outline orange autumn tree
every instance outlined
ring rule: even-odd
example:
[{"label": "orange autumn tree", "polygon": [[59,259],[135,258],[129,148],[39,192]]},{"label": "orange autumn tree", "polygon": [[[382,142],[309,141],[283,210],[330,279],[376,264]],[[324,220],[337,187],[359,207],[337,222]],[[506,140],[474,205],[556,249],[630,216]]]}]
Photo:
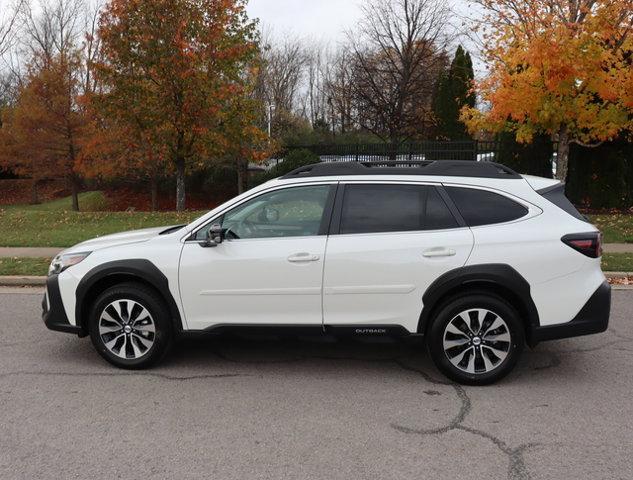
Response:
[{"label": "orange autumn tree", "polygon": [[169,155],[160,141],[151,137],[152,132],[144,130],[140,127],[134,128],[116,123],[111,123],[104,119],[95,117],[88,128],[90,133],[82,149],[82,153],[78,161],[78,168],[84,177],[91,179],[108,180],[117,180],[126,179],[137,182],[149,182],[151,195],[151,211],[158,211],[158,188],[160,180],[170,171]]},{"label": "orange autumn tree", "polygon": [[16,115],[16,106],[6,106],[0,112],[0,169],[5,169],[18,175],[31,178],[31,204],[39,204],[38,187],[42,180],[46,179],[50,173],[45,167],[45,158],[40,150],[30,141],[31,133],[29,128],[22,128]]},{"label": "orange autumn tree", "polygon": [[45,152],[33,140],[33,132],[29,125],[25,124],[23,114],[24,102],[18,110],[15,106],[6,106],[0,114],[0,168],[10,171],[17,175],[31,178],[31,204],[39,204],[38,188],[43,180],[58,176],[52,169]]},{"label": "orange autumn tree", "polygon": [[161,134],[147,119],[143,104],[139,102],[128,104],[126,109],[122,102],[128,102],[130,98],[122,98],[106,93],[99,89],[88,95],[85,101],[91,122],[87,126],[88,135],[78,162],[78,168],[86,178],[105,180],[125,180],[149,182],[151,194],[151,210],[158,211],[158,185],[161,179],[172,172],[167,149],[162,140]]},{"label": "orange autumn tree", "polygon": [[176,209],[183,210],[185,206],[185,177],[186,171],[218,154],[221,143],[221,122],[231,96],[239,92],[238,86],[244,81],[242,71],[256,53],[256,25],[246,17],[245,0],[109,0],[102,13],[98,30],[102,47],[102,61],[95,65],[96,72],[104,86],[103,104],[108,104],[105,114],[122,128],[135,131],[139,122],[160,151],[167,151],[171,165],[176,173]]},{"label": "orange autumn tree", "polygon": [[261,105],[255,96],[255,87],[257,80],[258,67],[255,63],[247,70],[243,84],[234,86],[235,94],[230,96],[223,114],[220,131],[221,143],[221,149],[229,163],[235,164],[238,180],[237,189],[239,194],[243,193],[248,187],[248,167],[249,161],[260,162],[274,153],[278,147],[277,143],[268,138],[267,134],[257,126],[258,120],[261,110]]},{"label": "orange autumn tree", "polygon": [[483,110],[468,107],[462,110],[462,119],[472,131],[513,131],[518,142],[530,142],[536,133],[548,133],[558,144],[556,177],[563,181],[567,178],[570,143],[590,147],[633,131],[633,0],[527,0],[519,2],[512,0],[478,0],[486,13],[479,27],[483,30],[484,50],[489,68],[489,75],[476,85],[485,106]]},{"label": "orange autumn tree", "polygon": [[76,164],[85,135],[86,115],[81,103],[79,71],[80,67],[78,52],[69,52],[35,62],[31,66],[24,83],[19,90],[16,103],[6,113],[2,126],[0,137],[2,144],[2,157],[9,160],[10,164],[6,165],[18,173],[32,176],[35,188],[40,180],[50,178],[64,178],[68,181],[72,195],[72,206],[75,211],[79,210],[78,196],[80,179]]}]

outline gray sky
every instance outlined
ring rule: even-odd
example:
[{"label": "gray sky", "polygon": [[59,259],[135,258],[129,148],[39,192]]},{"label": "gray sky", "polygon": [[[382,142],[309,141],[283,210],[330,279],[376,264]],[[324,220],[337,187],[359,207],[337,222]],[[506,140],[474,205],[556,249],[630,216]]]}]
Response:
[{"label": "gray sky", "polygon": [[344,38],[343,32],[354,25],[360,15],[359,0],[250,0],[248,6],[248,13],[251,18],[259,18],[263,26],[271,28],[277,36],[287,33],[292,33],[299,36],[305,36],[329,42],[335,42]]},{"label": "gray sky", "polygon": [[[249,0],[247,9],[250,18],[259,18],[262,26],[266,29],[270,29],[275,37],[281,37],[287,34],[303,38],[308,38],[325,43],[334,44],[345,39],[345,31],[353,28],[361,16],[361,5],[364,0]],[[477,9],[471,4],[470,0],[448,0],[456,15],[454,16],[455,27],[463,30],[462,17],[471,17],[476,14]],[[463,36],[457,40],[468,49],[473,57],[476,75],[482,75],[484,71],[484,65],[478,57],[476,49],[470,40]]]}]

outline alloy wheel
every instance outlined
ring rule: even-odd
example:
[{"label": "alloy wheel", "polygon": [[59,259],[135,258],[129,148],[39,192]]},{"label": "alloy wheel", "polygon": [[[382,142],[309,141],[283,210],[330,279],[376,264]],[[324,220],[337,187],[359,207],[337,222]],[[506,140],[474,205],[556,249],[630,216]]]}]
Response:
[{"label": "alloy wheel", "polygon": [[446,326],[443,337],[443,347],[448,360],[457,368],[469,374],[481,374],[488,373],[499,367],[508,356],[511,345],[511,335],[507,324],[498,314],[486,309],[470,309],[457,314]]},{"label": "alloy wheel", "polygon": [[138,302],[130,299],[117,299],[103,309],[99,318],[99,335],[105,347],[113,354],[123,359],[133,360],[145,356],[153,346],[156,334],[156,329],[154,321],[148,310]]}]

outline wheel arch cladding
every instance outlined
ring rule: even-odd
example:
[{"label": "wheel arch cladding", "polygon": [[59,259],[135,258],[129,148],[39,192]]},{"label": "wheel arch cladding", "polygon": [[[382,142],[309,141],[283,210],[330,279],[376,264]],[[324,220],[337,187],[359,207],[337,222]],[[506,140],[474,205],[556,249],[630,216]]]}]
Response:
[{"label": "wheel arch cladding", "polygon": [[92,304],[99,294],[108,288],[121,283],[130,281],[144,284],[155,290],[168,306],[173,325],[176,331],[183,331],[182,322],[178,308],[169,288],[168,278],[151,262],[145,259],[133,259],[108,262],[98,266],[89,271],[81,280],[76,290],[76,302],[75,315],[77,324],[87,328],[87,315]]},{"label": "wheel arch cladding", "polygon": [[429,287],[423,295],[423,308],[418,325],[418,333],[426,333],[437,308],[441,305],[444,300],[454,295],[474,290],[491,292],[503,298],[516,308],[525,326],[527,339],[529,339],[533,330],[539,326],[538,312],[531,296],[529,283],[511,266],[504,264],[481,264],[462,267],[450,271],[437,278]]}]

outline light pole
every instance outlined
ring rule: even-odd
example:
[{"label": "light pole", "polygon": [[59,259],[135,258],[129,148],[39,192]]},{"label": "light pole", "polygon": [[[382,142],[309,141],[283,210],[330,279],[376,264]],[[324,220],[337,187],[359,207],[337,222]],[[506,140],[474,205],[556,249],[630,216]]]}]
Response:
[{"label": "light pole", "polygon": [[268,138],[270,139],[272,135],[271,128],[272,130],[271,124],[272,126],[272,112],[274,108],[274,104],[270,103],[269,102],[267,109],[268,129]]},{"label": "light pole", "polygon": [[328,96],[327,101],[328,104],[330,108],[331,123],[332,131],[332,135],[334,138],[335,134],[335,126],[334,109],[333,100],[331,96]]}]

